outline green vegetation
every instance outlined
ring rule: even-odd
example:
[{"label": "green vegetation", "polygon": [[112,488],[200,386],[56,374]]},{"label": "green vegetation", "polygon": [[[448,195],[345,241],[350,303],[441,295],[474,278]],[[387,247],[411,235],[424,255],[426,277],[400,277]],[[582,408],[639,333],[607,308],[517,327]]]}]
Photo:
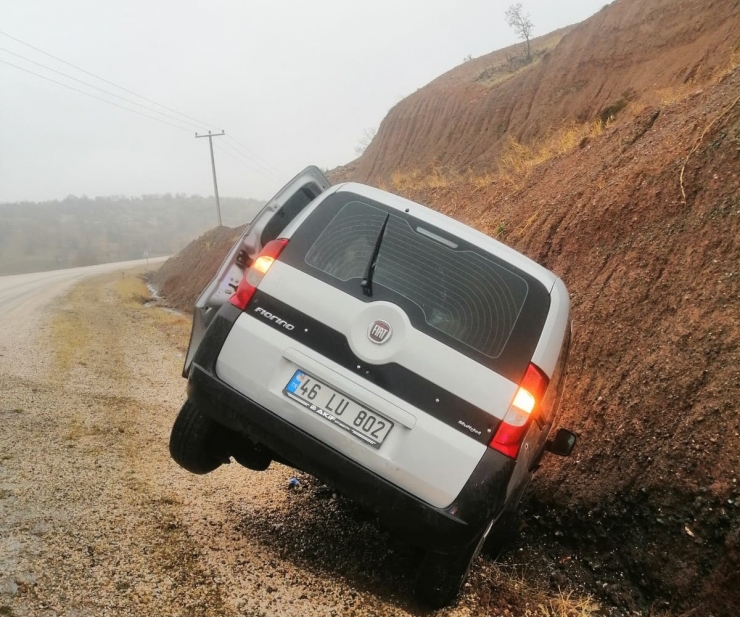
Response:
[{"label": "green vegetation", "polygon": [[[164,194],[135,197],[101,197],[91,198],[70,196],[61,201],[8,203],[0,205],[0,275],[14,274],[137,259],[141,259],[146,251],[150,257],[176,253],[192,240],[216,225],[215,205],[211,197]],[[253,199],[221,198],[223,225],[236,226],[250,222],[263,203]]]}]

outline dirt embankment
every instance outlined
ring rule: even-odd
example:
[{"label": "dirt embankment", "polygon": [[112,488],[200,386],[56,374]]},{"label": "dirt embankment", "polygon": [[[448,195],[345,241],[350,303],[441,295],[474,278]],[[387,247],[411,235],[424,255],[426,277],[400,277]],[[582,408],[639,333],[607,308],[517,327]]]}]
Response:
[{"label": "dirt embankment", "polygon": [[153,282],[162,296],[166,297],[169,304],[184,311],[191,311],[200,293],[215,275],[223,260],[243,231],[244,227],[231,228],[222,226],[208,232],[189,244],[186,248],[166,262],[153,276]]},{"label": "dirt embankment", "polygon": [[652,105],[664,96],[664,90],[703,81],[725,67],[729,56],[738,43],[740,4],[727,0],[617,0],[567,33],[558,43],[558,37],[538,43],[540,49],[549,48],[540,61],[504,80],[508,63],[503,58],[517,53],[515,47],[484,56],[448,72],[398,103],[382,122],[377,135],[362,157],[334,173],[336,181],[348,178],[375,184],[389,181],[393,173],[429,169],[435,167],[457,171],[472,168],[476,171],[493,167],[509,139],[531,144],[564,125],[592,121],[602,116],[617,115],[630,100]]}]

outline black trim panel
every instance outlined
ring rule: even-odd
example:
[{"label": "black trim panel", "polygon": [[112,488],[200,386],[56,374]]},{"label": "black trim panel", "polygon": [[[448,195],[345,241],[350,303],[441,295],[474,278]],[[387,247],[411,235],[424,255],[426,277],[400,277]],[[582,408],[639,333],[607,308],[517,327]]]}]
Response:
[{"label": "black trim panel", "polygon": [[[258,289],[245,310],[246,314],[275,329],[365,379],[481,443],[488,444],[500,423],[499,419],[397,363],[391,363],[379,365],[367,364],[354,354],[345,335]],[[256,310],[262,309],[283,322],[272,319]],[[294,328],[288,329],[284,326],[285,321]]]}]

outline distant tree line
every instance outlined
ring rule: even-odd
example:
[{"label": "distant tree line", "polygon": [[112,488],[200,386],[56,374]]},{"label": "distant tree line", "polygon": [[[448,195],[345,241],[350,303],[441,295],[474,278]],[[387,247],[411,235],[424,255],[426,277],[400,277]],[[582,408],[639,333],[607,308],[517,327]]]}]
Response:
[{"label": "distant tree line", "polygon": [[[114,196],[93,198],[70,196],[62,200],[39,202],[0,203],[0,275],[55,269],[142,258],[146,251],[150,257],[175,253],[196,237],[216,226],[214,198],[180,194],[164,194],[135,197]],[[249,222],[264,203],[257,200],[221,197],[223,225],[236,226]]]}]

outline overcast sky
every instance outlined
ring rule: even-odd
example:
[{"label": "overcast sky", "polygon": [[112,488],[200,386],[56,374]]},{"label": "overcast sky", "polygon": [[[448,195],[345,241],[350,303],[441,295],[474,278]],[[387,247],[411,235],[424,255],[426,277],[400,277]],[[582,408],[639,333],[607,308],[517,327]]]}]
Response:
[{"label": "overcast sky", "polygon": [[[224,129],[228,135],[214,140],[220,195],[266,198],[308,163],[330,168],[351,161],[364,129],[378,126],[390,108],[403,98],[461,62],[469,54],[476,57],[518,41],[503,19],[511,0],[269,0],[0,0],[0,197],[0,201],[60,199],[70,194],[92,196],[160,193],[213,194],[207,138],[195,140],[193,132]],[[535,25],[534,36],[586,19],[601,8],[607,0],[530,0],[522,2]],[[6,64],[11,64],[179,126],[171,126],[104,103]],[[18,41],[34,47],[194,119],[189,120],[59,62]],[[170,118],[110,96],[25,60],[18,55],[179,119]]]}]

